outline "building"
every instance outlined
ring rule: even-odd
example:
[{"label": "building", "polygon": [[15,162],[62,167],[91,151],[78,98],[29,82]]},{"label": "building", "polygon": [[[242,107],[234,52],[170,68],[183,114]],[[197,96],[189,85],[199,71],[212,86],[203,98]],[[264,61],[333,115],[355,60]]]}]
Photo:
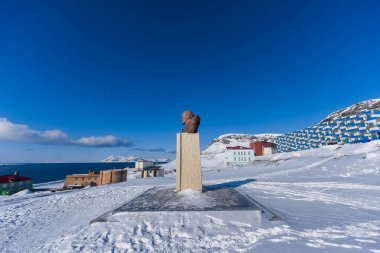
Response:
[{"label": "building", "polygon": [[154,162],[152,161],[142,160],[138,160],[140,161],[136,161],[135,164],[135,168],[138,169],[143,169],[147,168],[152,167],[154,166]]},{"label": "building", "polygon": [[225,160],[227,164],[240,163],[249,163],[254,161],[254,148],[250,147],[236,146],[232,146],[234,147],[226,147],[225,158]]},{"label": "building", "polygon": [[164,175],[164,169],[163,169],[159,167],[152,167],[148,168],[142,169],[141,174],[141,178],[154,177],[163,177]]},{"label": "building", "polygon": [[277,145],[274,143],[263,141],[258,141],[250,144],[251,149],[254,149],[254,155],[256,156],[260,156],[273,154],[277,153]]},{"label": "building", "polygon": [[91,171],[87,174],[79,174],[67,175],[64,186],[66,188],[78,187],[93,186],[123,182],[127,180],[127,169],[116,169],[112,170]]},{"label": "building", "polygon": [[4,176],[0,176],[0,195],[10,195],[26,189],[32,190],[33,186],[32,179],[30,178],[17,175],[2,175]]},{"label": "building", "polygon": [[336,117],[329,121],[323,122],[316,125],[287,134],[278,137],[276,143],[279,152],[284,152],[305,150],[313,148],[318,148],[322,146],[336,144],[359,143],[380,139],[380,110],[365,110],[349,116],[338,118]]}]

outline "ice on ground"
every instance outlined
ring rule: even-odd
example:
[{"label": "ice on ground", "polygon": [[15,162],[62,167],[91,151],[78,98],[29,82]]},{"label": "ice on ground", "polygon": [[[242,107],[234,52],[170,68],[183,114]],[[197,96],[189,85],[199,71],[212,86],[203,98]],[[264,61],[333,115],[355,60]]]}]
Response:
[{"label": "ice on ground", "polygon": [[62,188],[64,185],[64,180],[58,180],[56,181],[49,182],[43,183],[33,184],[33,188],[36,189],[40,189],[57,188]]},{"label": "ice on ground", "polygon": [[[202,157],[202,172],[205,185],[216,185],[233,187],[253,198],[280,216],[284,221],[270,222],[256,212],[247,211],[199,212],[158,212],[120,213],[113,216],[116,222],[100,222],[89,225],[89,221],[137,196],[153,186],[175,187],[175,172],[160,178],[134,179],[123,183],[66,192],[50,193],[36,193],[19,196],[0,197],[0,252],[293,252],[380,252],[380,141],[374,141],[369,143],[343,146],[335,145],[307,151],[273,155],[257,159],[252,165],[227,167],[221,162],[222,154],[212,154]],[[201,205],[205,201],[199,193],[191,191],[182,192],[184,201]]]},{"label": "ice on ground", "polygon": [[23,190],[18,192],[13,195],[14,196],[22,196],[34,193],[30,190],[28,189],[25,190]]}]

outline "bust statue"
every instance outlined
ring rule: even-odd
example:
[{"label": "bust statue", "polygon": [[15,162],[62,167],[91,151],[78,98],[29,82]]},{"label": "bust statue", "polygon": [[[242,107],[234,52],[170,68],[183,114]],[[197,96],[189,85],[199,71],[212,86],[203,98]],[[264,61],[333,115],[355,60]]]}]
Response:
[{"label": "bust statue", "polygon": [[182,129],[182,133],[196,133],[198,132],[198,128],[200,124],[200,118],[199,116],[194,114],[192,111],[188,110],[187,110],[182,113],[182,115],[181,124],[186,126]]}]

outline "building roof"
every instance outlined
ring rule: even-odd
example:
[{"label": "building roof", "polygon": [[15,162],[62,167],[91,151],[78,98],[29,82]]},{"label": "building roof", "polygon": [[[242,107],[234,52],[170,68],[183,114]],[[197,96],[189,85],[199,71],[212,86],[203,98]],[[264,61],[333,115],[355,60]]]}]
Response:
[{"label": "building roof", "polygon": [[150,162],[154,163],[154,161],[142,159],[139,159],[134,162]]},{"label": "building roof", "polygon": [[254,150],[252,148],[240,146],[229,146],[231,147],[226,147],[228,151],[229,150]]},{"label": "building roof", "polygon": [[0,183],[6,183],[18,181],[28,181],[33,179],[30,178],[21,176],[13,175],[4,175],[0,176]]},{"label": "building roof", "polygon": [[[69,174],[71,175],[66,175],[66,177],[86,177],[90,176],[90,174]],[[99,174],[93,174],[95,175],[91,175],[93,176],[99,176]]]}]

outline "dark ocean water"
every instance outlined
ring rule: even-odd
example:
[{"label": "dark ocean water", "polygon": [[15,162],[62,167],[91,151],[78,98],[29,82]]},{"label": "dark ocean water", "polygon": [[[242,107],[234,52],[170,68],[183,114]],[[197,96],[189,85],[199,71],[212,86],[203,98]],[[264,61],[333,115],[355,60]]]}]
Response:
[{"label": "dark ocean water", "polygon": [[135,163],[133,162],[121,162],[111,163],[105,163],[39,163],[17,164],[6,164],[0,165],[0,175],[13,174],[17,168],[22,176],[33,178],[33,183],[43,183],[52,181],[63,180],[65,179],[66,175],[73,174],[86,173],[90,170],[98,170],[115,169],[119,169],[129,167],[134,167]]}]

